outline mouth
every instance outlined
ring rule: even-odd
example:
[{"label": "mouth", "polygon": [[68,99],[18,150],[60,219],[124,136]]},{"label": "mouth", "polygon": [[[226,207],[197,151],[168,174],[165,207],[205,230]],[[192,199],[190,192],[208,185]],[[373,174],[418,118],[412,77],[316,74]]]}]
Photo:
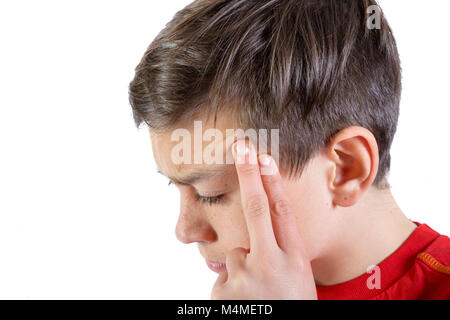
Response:
[{"label": "mouth", "polygon": [[210,261],[212,260],[205,259],[207,266],[213,271],[217,273],[220,273],[226,270],[226,264],[224,263],[219,262],[215,261]]}]

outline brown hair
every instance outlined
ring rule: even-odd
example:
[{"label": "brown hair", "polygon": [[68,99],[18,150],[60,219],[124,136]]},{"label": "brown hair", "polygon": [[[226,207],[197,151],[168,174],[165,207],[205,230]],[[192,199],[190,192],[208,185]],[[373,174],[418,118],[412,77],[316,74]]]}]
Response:
[{"label": "brown hair", "polygon": [[151,129],[166,130],[172,127],[180,120],[198,111],[217,116],[218,110],[231,100],[238,103],[228,104],[242,128],[266,129],[279,128],[280,141],[279,150],[280,168],[290,175],[300,174],[309,160],[326,145],[330,138],[345,127],[356,125],[364,127],[373,133],[378,145],[380,161],[374,185],[380,188],[389,187],[385,180],[390,167],[390,148],[397,127],[401,89],[401,68],[395,40],[382,13],[380,29],[369,29],[366,22],[369,17],[368,7],[377,4],[375,0],[197,0],[177,13],[150,45],[136,69],[136,74],[129,87],[130,100],[136,125],[146,122]]}]

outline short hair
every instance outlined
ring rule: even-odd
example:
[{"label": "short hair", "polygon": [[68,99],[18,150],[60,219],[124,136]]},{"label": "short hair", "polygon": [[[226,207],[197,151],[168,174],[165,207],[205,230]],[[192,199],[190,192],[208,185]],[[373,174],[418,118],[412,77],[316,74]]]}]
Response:
[{"label": "short hair", "polygon": [[[179,11],[151,43],[135,70],[135,75],[129,87],[129,97],[137,127],[144,123],[154,130],[166,130],[174,127],[179,121],[197,112],[216,115],[221,108],[232,109],[233,116],[242,128],[266,129],[279,128],[279,165],[289,176],[301,174],[308,161],[324,147],[336,133],[347,127],[355,125],[364,127],[372,132],[378,144],[379,160],[378,172],[373,184],[380,189],[389,187],[386,178],[390,168],[390,148],[397,128],[401,90],[401,67],[395,39],[382,11],[375,0],[197,0]],[[380,28],[369,28],[367,22],[374,4],[380,10]]]}]

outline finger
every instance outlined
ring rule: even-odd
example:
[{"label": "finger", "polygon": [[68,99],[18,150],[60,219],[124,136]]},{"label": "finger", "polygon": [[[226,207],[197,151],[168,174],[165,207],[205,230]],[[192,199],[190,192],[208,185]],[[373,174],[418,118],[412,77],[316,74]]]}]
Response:
[{"label": "finger", "polygon": [[239,140],[233,144],[232,149],[239,181],[242,206],[246,220],[250,241],[250,250],[254,252],[261,250],[268,250],[277,246],[276,241],[272,227],[268,200],[262,183],[256,151],[250,142]]},{"label": "finger", "polygon": [[248,253],[248,250],[244,249],[245,248],[237,247],[239,248],[235,248],[228,253],[226,257],[226,268],[228,275],[232,278],[234,277],[241,272],[244,268],[245,264],[245,260]]},{"label": "finger", "polygon": [[259,162],[262,170],[272,173],[261,176],[264,188],[267,194],[272,218],[272,223],[275,237],[280,248],[284,251],[288,251],[292,249],[303,250],[303,244],[299,233],[296,219],[283,186],[281,177],[274,159],[268,155],[261,155],[259,158]]},{"label": "finger", "polygon": [[219,275],[212,289],[211,294],[211,299],[214,300],[222,299],[224,290],[225,290],[225,285],[227,281],[228,277],[228,275],[226,271],[219,273]]}]

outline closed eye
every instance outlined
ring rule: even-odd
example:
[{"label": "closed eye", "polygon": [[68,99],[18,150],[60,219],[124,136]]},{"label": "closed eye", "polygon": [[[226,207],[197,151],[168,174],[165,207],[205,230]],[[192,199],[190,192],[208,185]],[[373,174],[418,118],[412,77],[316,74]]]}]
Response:
[{"label": "closed eye", "polygon": [[[223,194],[215,196],[210,197],[201,195],[196,192],[195,199],[196,197],[196,201],[202,202],[202,203],[210,205],[217,204],[221,201],[222,201],[225,195],[226,194]],[[176,184],[171,180],[169,180],[168,184],[169,186],[173,184]]]},{"label": "closed eye", "polygon": [[222,199],[223,201],[224,194],[212,197],[208,197],[202,196],[197,193],[196,196],[196,200],[209,205],[218,204]]}]

